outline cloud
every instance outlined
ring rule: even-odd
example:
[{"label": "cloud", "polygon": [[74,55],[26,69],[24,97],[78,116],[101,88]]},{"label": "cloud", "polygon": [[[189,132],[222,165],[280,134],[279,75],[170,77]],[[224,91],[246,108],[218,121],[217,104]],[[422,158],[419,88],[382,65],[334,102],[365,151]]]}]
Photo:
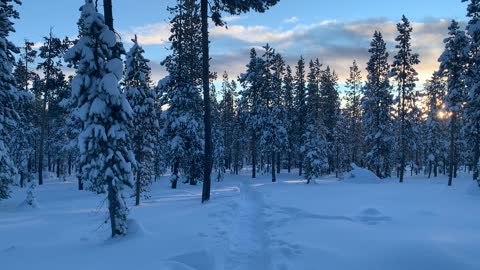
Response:
[{"label": "cloud", "polygon": [[130,42],[132,38],[136,35],[140,44],[145,45],[162,45],[167,43],[170,35],[170,25],[165,22],[162,22],[154,24],[149,24],[144,26],[131,28],[131,29],[120,31],[120,34],[125,42]]},{"label": "cloud", "polygon": [[[397,34],[396,23],[382,18],[375,18],[366,20],[347,22],[340,22],[332,20],[326,20],[311,24],[299,24],[288,29],[272,28],[261,26],[243,26],[239,25],[231,26],[229,30],[224,29],[215,31],[212,36],[216,38],[222,37],[222,45],[234,49],[241,45],[242,49],[238,49],[238,53],[244,55],[243,66],[248,62],[248,53],[245,53],[244,47],[256,47],[261,46],[268,42],[273,47],[283,54],[289,64],[293,65],[301,54],[307,59],[319,58],[325,65],[329,65],[336,70],[341,81],[345,80],[348,75],[348,69],[355,58],[363,69],[369,57],[368,48],[375,30],[381,31],[388,45],[391,61],[396,52],[395,47],[395,38]],[[420,53],[421,64],[416,66],[421,84],[428,79],[433,71],[438,68],[437,60],[443,49],[443,40],[447,34],[450,21],[446,19],[438,19],[421,22],[413,22],[412,44],[414,52]],[[232,53],[226,58],[233,61],[228,66],[237,68],[238,63],[231,57]]]},{"label": "cloud", "polygon": [[284,23],[291,24],[295,24],[299,22],[299,18],[294,16],[294,17],[289,18],[285,20],[284,19]]},{"label": "cloud", "polygon": [[[220,74],[226,69],[233,78],[245,71],[245,66],[249,60],[249,51],[251,47],[259,48],[268,43],[283,55],[287,63],[294,67],[301,54],[306,60],[318,58],[326,65],[330,65],[339,75],[340,80],[344,81],[348,75],[348,69],[355,58],[363,70],[369,57],[368,50],[374,30],[381,31],[387,43],[390,54],[390,63],[395,52],[396,23],[383,18],[373,18],[364,20],[348,21],[324,20],[309,24],[298,24],[287,26],[270,27],[262,25],[243,25],[238,21],[242,18],[237,17],[228,18],[232,23],[227,28],[219,27],[211,27],[210,32],[212,41],[211,45],[212,69]],[[421,64],[416,66],[421,84],[430,77],[432,72],[439,67],[437,60],[443,49],[443,40],[447,34],[450,20],[444,19],[431,19],[412,23],[413,28],[412,39],[413,50],[420,54]],[[158,23],[135,28],[122,32],[124,39],[137,33],[141,43],[147,45],[164,45],[168,42],[169,28],[168,23]],[[156,68],[157,73],[163,75],[164,71],[160,68]],[[365,79],[365,70],[363,75]]]}]

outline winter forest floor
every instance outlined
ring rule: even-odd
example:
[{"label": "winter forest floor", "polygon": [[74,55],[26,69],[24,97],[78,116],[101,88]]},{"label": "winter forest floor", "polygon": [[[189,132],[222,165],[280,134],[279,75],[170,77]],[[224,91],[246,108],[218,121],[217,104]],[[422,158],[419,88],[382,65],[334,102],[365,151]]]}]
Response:
[{"label": "winter forest floor", "polygon": [[394,179],[379,182],[367,172],[360,169],[353,172],[355,178],[346,177],[343,182],[331,177],[320,178],[316,184],[307,185],[295,174],[279,174],[279,183],[270,183],[268,174],[252,181],[248,176],[227,176],[223,182],[214,183],[211,202],[205,205],[200,204],[201,186],[180,185],[178,190],[168,189],[168,176],[153,184],[150,200],[144,200],[140,207],[134,207],[130,198],[130,234],[126,238],[109,240],[109,224],[102,224],[106,219],[104,196],[76,190],[76,181],[64,182],[50,178],[45,185],[37,188],[38,209],[31,209],[21,206],[26,190],[15,188],[11,199],[0,202],[0,254],[1,270],[46,269],[78,270],[113,269],[210,270],[233,269],[239,270],[338,269],[393,270],[416,269],[455,270],[480,269],[478,254],[480,247],[480,190],[467,174],[454,181],[454,187],[447,187],[445,176],[431,181],[422,176],[408,177],[403,185]]}]

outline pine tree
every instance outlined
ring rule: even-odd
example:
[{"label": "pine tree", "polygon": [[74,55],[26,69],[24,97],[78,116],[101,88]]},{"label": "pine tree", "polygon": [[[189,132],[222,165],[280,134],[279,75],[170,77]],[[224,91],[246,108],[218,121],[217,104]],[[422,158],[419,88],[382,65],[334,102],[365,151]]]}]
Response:
[{"label": "pine tree", "polygon": [[306,126],[305,119],[307,118],[306,95],[306,84],[305,77],[306,73],[305,68],[305,62],[302,56],[298,62],[296,68],[294,79],[294,91],[295,95],[294,102],[296,116],[294,120],[295,121],[294,128],[295,132],[294,136],[291,140],[297,147],[295,152],[299,170],[299,175],[302,175],[303,166],[303,162],[304,158],[303,153],[300,148],[304,144],[303,137],[306,131]]},{"label": "pine tree", "polygon": [[135,164],[135,158],[128,144],[128,127],[132,117],[132,110],[125,96],[120,90],[118,84],[122,77],[123,71],[123,65],[118,56],[124,51],[121,43],[117,43],[115,34],[105,23],[104,17],[98,13],[93,0],[85,0],[85,4],[80,8],[81,16],[78,24],[79,28],[79,39],[76,43],[65,55],[65,60],[75,65],[76,69],[76,75],[72,82],[72,100],[76,106],[75,115],[82,123],[82,127],[78,141],[80,156],[81,175],[83,182],[88,184],[97,191],[107,188],[112,237],[126,235],[128,231],[127,222],[128,209],[124,199],[123,192],[124,186],[132,186],[133,175],[132,168]]},{"label": "pine tree", "polygon": [[361,93],[363,86],[361,72],[355,60],[350,68],[349,78],[347,78],[346,83],[347,90],[345,97],[346,104],[345,117],[348,122],[349,136],[348,142],[351,146],[350,161],[361,166],[362,163],[361,157],[363,142],[362,112],[361,103]]},{"label": "pine tree", "polygon": [[286,73],[283,82],[283,96],[285,115],[285,125],[287,132],[288,141],[288,145],[286,150],[287,154],[287,165],[288,173],[292,172],[291,171],[293,155],[295,152],[294,144],[295,136],[295,112],[295,106],[294,83],[294,79],[292,73],[291,67],[287,65],[286,69]]},{"label": "pine tree", "polygon": [[33,165],[35,145],[35,137],[37,134],[37,130],[34,125],[34,117],[35,113],[34,108],[34,100],[33,95],[29,92],[22,90],[17,92],[18,99],[16,99],[14,104],[15,110],[18,116],[15,128],[10,131],[10,149],[13,161],[17,168],[20,179],[20,186],[24,187],[26,182],[33,180]]},{"label": "pine tree", "polygon": [[129,102],[133,110],[133,120],[130,129],[131,147],[135,155],[137,163],[135,170],[135,204],[140,206],[140,198],[143,193],[144,197],[149,190],[154,172],[154,159],[155,145],[157,142],[157,134],[159,127],[155,101],[156,97],[155,91],[150,87],[151,81],[150,77],[151,69],[148,65],[150,61],[144,57],[144,50],[138,43],[137,37],[135,36],[132,47],[126,55],[125,68],[125,74],[123,82],[124,91]]},{"label": "pine tree", "polygon": [[287,132],[284,123],[284,109],[282,105],[282,90],[283,78],[285,70],[285,64],[281,55],[277,54],[274,49],[268,45],[263,48],[265,49],[264,60],[263,62],[265,66],[261,70],[266,73],[263,77],[265,80],[265,85],[261,89],[261,106],[260,119],[263,132],[261,132],[260,139],[260,147],[271,161],[272,182],[276,181],[276,163],[277,156],[286,146],[288,142]]},{"label": "pine tree", "polygon": [[[338,77],[335,72],[331,70],[328,65],[325,70],[321,71],[319,75],[320,91],[320,109],[322,112],[324,125],[326,129],[326,138],[328,145],[328,160],[330,172],[336,171],[335,164],[335,150],[334,143],[335,139],[333,134],[336,127],[337,122],[340,108],[340,102],[338,90]],[[318,66],[318,59],[317,64]]]},{"label": "pine tree", "polygon": [[2,0],[0,3],[0,105],[0,194],[0,200],[8,198],[10,193],[9,186],[13,181],[14,177],[17,173],[17,168],[12,159],[9,146],[10,134],[13,128],[15,128],[18,116],[14,106],[18,98],[17,91],[15,87],[15,79],[12,73],[15,59],[13,54],[18,52],[18,48],[7,39],[11,32],[15,32],[13,25],[12,19],[19,19],[19,14],[14,8],[14,4],[20,5],[22,1],[16,0]]},{"label": "pine tree", "polygon": [[226,70],[223,75],[222,88],[222,94],[223,98],[219,106],[221,117],[221,127],[223,135],[223,142],[225,153],[225,165],[226,169],[232,169],[233,161],[233,156],[235,124],[235,116],[236,107],[235,101],[236,89],[236,85],[235,81],[230,81]]},{"label": "pine tree", "polygon": [[362,108],[364,112],[362,119],[365,130],[365,144],[367,152],[366,159],[367,168],[375,172],[378,177],[383,178],[391,176],[392,164],[391,160],[393,137],[393,129],[391,117],[391,108],[393,101],[388,75],[390,67],[388,63],[388,53],[381,33],[376,31],[373,36],[369,51],[371,55],[367,65],[367,81],[363,89]]},{"label": "pine tree", "polygon": [[210,89],[211,93],[212,109],[213,114],[212,115],[213,139],[214,152],[213,161],[213,167],[215,170],[215,178],[218,182],[223,180],[226,169],[226,163],[227,165],[226,156],[226,148],[224,142],[224,138],[225,138],[222,120],[221,107],[220,103],[217,101],[217,97],[215,85],[213,83],[214,78],[212,78]]},{"label": "pine tree", "polygon": [[35,80],[39,80],[38,75],[30,69],[29,64],[31,64],[36,60],[37,51],[33,49],[33,43],[25,40],[24,46],[20,49],[21,53],[13,73],[18,91],[19,97],[15,105],[19,118],[18,125],[12,132],[12,150],[14,162],[17,165],[20,176],[20,186],[24,187],[26,181],[31,181],[33,178],[32,171],[34,168],[34,161],[35,139],[37,136],[37,130],[35,124],[36,117],[34,98],[30,90],[30,86]]},{"label": "pine tree", "polygon": [[480,50],[478,49],[480,46],[480,6],[478,0],[462,0],[462,2],[468,2],[467,15],[470,19],[466,28],[469,40],[469,43],[465,49],[468,54],[468,68],[466,72],[465,81],[467,88],[468,99],[467,102],[466,120],[465,122],[470,140],[471,141],[470,146],[472,148],[473,156],[472,162],[473,168],[473,179],[480,182],[480,101],[480,86],[478,82],[480,79]]},{"label": "pine tree", "polygon": [[48,130],[50,118],[50,114],[48,109],[51,101],[56,96],[56,91],[62,87],[65,83],[64,79],[65,77],[62,71],[62,64],[61,59],[68,48],[69,43],[67,38],[66,42],[58,38],[54,37],[52,31],[50,31],[49,36],[44,38],[44,43],[39,50],[39,57],[43,60],[37,65],[37,70],[41,70],[44,76],[37,88],[36,98],[39,105],[39,112],[40,116],[38,125],[40,132],[38,151],[38,179],[39,185],[43,185],[44,154],[47,152],[48,168],[51,169],[51,159],[52,151],[46,151],[47,142],[50,131]]},{"label": "pine tree", "polygon": [[446,88],[444,79],[439,72],[434,72],[431,79],[426,84],[425,89],[426,91],[428,108],[427,109],[426,132],[426,152],[428,176],[430,179],[432,172],[435,178],[438,174],[439,164],[442,159],[442,155],[448,150],[444,148],[446,144],[444,133],[445,125],[444,116],[446,114],[442,107],[444,103],[445,89]]},{"label": "pine tree", "polygon": [[308,76],[308,80],[305,110],[307,115],[304,121],[306,122],[306,129],[303,135],[301,149],[304,159],[305,173],[305,177],[307,180],[307,184],[316,178],[328,171],[328,145],[326,139],[326,129],[325,129],[323,116],[320,111],[321,101],[319,85],[319,77],[321,72],[319,62],[310,61],[309,65],[310,69]]},{"label": "pine tree", "polygon": [[174,7],[168,9],[174,15],[170,22],[172,26],[170,39],[172,53],[162,63],[169,72],[169,76],[163,84],[163,103],[169,107],[165,112],[165,132],[168,142],[167,156],[173,169],[171,182],[172,188],[176,188],[181,170],[187,177],[187,181],[194,186],[202,176],[203,150],[205,137],[202,117],[205,113],[202,109],[202,100],[200,95],[202,79],[202,58],[200,25],[201,25],[199,5],[195,1],[189,0],[182,0]]},{"label": "pine tree", "polygon": [[255,49],[251,49],[250,54],[250,60],[245,73],[241,74],[239,80],[243,89],[240,91],[239,112],[240,122],[246,127],[250,143],[250,148],[252,168],[252,178],[256,178],[257,162],[257,147],[259,143],[259,132],[262,128],[261,124],[262,108],[261,91],[266,85],[265,78],[262,76],[266,75],[264,71],[265,65],[263,58],[258,57]]},{"label": "pine tree", "polygon": [[350,135],[350,123],[349,119],[345,116],[346,112],[345,111],[338,110],[336,116],[337,118],[335,127],[333,131],[333,147],[332,147],[334,162],[335,173],[337,178],[343,179],[343,173],[349,170],[351,166],[351,158],[349,154],[352,152],[351,147],[352,147]]},{"label": "pine tree", "polygon": [[449,28],[449,37],[444,41],[445,45],[445,50],[439,59],[441,63],[440,70],[443,76],[447,78],[447,93],[445,99],[446,107],[451,115],[449,125],[450,132],[449,153],[449,180],[448,185],[451,186],[454,175],[454,167],[457,163],[458,157],[456,157],[459,137],[461,115],[464,110],[464,105],[466,98],[464,76],[464,72],[466,68],[467,57],[465,48],[468,46],[468,40],[464,31],[460,29],[459,23],[453,20]]},{"label": "pine tree", "polygon": [[34,43],[27,40],[25,40],[24,45],[20,49],[21,53],[19,58],[15,67],[14,74],[17,84],[17,88],[20,90],[29,91],[29,87],[33,80],[37,79],[38,75],[34,71],[30,69],[29,65],[34,63],[37,56],[37,51],[33,49]]},{"label": "pine tree", "polygon": [[403,15],[401,22],[397,24],[397,29],[399,34],[395,40],[399,43],[395,46],[398,51],[394,57],[394,61],[392,67],[391,75],[397,83],[397,87],[399,95],[398,100],[398,120],[399,130],[397,133],[397,146],[399,154],[399,175],[401,184],[404,179],[404,175],[408,153],[408,149],[412,143],[412,139],[415,138],[413,122],[415,118],[415,101],[416,93],[415,88],[418,74],[413,66],[420,63],[418,54],[412,53],[411,42],[411,34],[413,30],[407,18]]}]

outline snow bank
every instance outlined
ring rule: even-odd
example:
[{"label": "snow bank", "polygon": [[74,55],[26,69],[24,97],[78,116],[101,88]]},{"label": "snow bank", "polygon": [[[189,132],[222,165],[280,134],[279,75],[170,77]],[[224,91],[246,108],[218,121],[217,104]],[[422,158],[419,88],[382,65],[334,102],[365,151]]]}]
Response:
[{"label": "snow bank", "polygon": [[346,178],[343,180],[344,182],[362,184],[375,184],[380,183],[380,179],[372,172],[364,168],[361,168],[357,166],[358,165],[352,163],[351,165],[352,169],[348,174]]}]

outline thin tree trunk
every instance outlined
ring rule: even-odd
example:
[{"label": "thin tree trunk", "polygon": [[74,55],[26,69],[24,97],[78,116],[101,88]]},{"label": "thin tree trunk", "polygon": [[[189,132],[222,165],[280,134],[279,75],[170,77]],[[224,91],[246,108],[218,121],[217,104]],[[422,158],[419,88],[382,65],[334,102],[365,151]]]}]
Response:
[{"label": "thin tree trunk", "polygon": [[56,174],[57,178],[60,178],[60,160],[61,159],[57,158],[56,167]]},{"label": "thin tree trunk", "polygon": [[140,169],[137,169],[136,182],[135,202],[135,205],[138,206],[140,205],[141,186],[141,173]]},{"label": "thin tree trunk", "polygon": [[73,155],[69,154],[68,161],[68,175],[71,176],[72,168],[72,156]]},{"label": "thin tree trunk", "polygon": [[292,155],[290,150],[288,153],[288,162],[287,169],[289,174],[291,173],[291,169]]},{"label": "thin tree trunk", "polygon": [[272,166],[271,164],[272,174],[272,182],[276,182],[276,174],[275,161],[276,163],[275,159],[276,155],[274,151],[272,151],[271,160]]},{"label": "thin tree trunk", "polygon": [[431,177],[433,162],[430,160],[429,163],[428,177],[430,180]]},{"label": "thin tree trunk", "polygon": [[[472,167],[473,167],[473,180],[478,180],[479,178],[479,165],[480,153],[479,136],[480,135],[476,134],[473,136],[475,137],[474,141],[474,155]],[[479,128],[477,124],[477,133],[479,132]]]},{"label": "thin tree trunk", "polygon": [[209,79],[210,75],[209,70],[209,50],[208,27],[208,0],[201,0],[201,9],[202,31],[202,46],[203,74],[202,78],[203,82],[204,110],[205,145],[204,168],[204,178],[202,196],[202,203],[210,200],[210,192],[212,164],[212,141],[211,118],[210,96],[209,83]]},{"label": "thin tree trunk", "polygon": [[455,131],[456,113],[454,112],[453,111],[450,126],[450,143],[449,150],[450,154],[449,159],[449,173],[448,186],[452,186],[452,184],[454,173],[454,162],[455,156],[454,158],[455,152],[454,148],[455,138]]},{"label": "thin tree trunk", "polygon": [[255,133],[252,137],[251,147],[252,155],[252,178],[256,178],[256,167],[257,159],[256,142],[256,138]]},{"label": "thin tree trunk", "polygon": [[173,167],[173,173],[174,177],[175,177],[173,181],[171,181],[171,187],[172,189],[176,189],[177,188],[177,184],[179,176],[178,177],[179,171],[179,162],[177,161],[175,161]]},{"label": "thin tree trunk", "polygon": [[78,186],[79,190],[83,190],[84,188],[83,182],[81,176],[82,172],[82,168],[83,167],[79,166],[78,182]]},{"label": "thin tree trunk", "polygon": [[280,174],[281,172],[281,155],[279,152],[277,155],[276,162],[277,160],[277,164],[276,171],[277,169],[277,174]]}]

